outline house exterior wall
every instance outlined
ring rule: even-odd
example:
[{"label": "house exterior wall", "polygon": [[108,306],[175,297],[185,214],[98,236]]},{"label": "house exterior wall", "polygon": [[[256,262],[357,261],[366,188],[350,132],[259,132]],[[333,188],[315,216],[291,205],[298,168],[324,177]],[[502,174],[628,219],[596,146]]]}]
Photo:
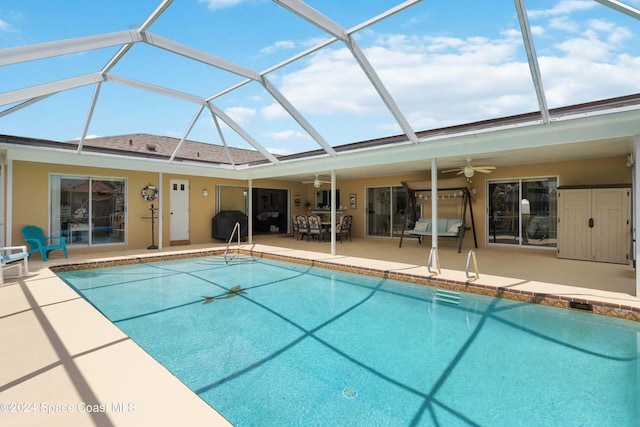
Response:
[{"label": "house exterior wall", "polygon": [[[38,225],[48,232],[49,208],[49,174],[127,178],[127,241],[123,248],[145,248],[151,243],[150,208],[152,202],[146,201],[141,197],[141,189],[150,184],[159,185],[160,175],[156,173],[107,168],[99,168],[18,161],[13,161],[13,201],[5,206],[11,206],[12,226],[11,234],[13,244],[23,244],[21,230],[24,225]],[[553,162],[505,167],[501,167],[489,174],[475,174],[470,185],[476,192],[473,208],[479,245],[485,245],[486,211],[486,180],[554,176],[558,176],[558,185],[579,185],[630,184],[632,171],[626,165],[626,156],[590,160]],[[162,206],[162,246],[170,246],[170,216],[169,189],[171,179],[187,179],[190,186],[190,244],[211,243],[211,218],[216,214],[216,185],[249,186],[246,181],[231,180],[194,176],[188,176],[165,173],[161,175],[163,193],[153,202],[155,207]],[[337,187],[341,193],[341,206],[348,206],[348,194],[356,194],[357,209],[346,208],[345,214],[353,215],[353,237],[365,237],[366,217],[366,189],[370,187],[397,186],[403,181],[421,181],[430,186],[430,171],[425,167],[425,173],[341,180],[337,177]],[[256,188],[291,189],[291,216],[309,214],[306,202],[313,203],[315,190],[312,185],[274,179],[253,180],[252,186]],[[439,188],[466,186],[465,178],[440,174]],[[454,215],[460,207],[443,204],[438,216]],[[72,249],[83,252],[102,251],[106,245],[97,245],[92,248],[80,247]],[[472,244],[472,234],[467,232],[465,246]],[[423,201],[424,212],[430,212],[430,202]],[[300,194],[300,206],[295,206],[293,198]],[[202,195],[203,188],[208,190],[208,198]]]}]

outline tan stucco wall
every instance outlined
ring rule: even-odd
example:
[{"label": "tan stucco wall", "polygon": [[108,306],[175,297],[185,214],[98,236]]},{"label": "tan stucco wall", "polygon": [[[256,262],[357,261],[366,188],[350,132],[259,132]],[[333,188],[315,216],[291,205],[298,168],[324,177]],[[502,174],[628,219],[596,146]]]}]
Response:
[{"label": "tan stucco wall", "polygon": [[[149,246],[151,237],[149,215],[151,202],[143,200],[139,192],[148,184],[159,185],[157,173],[95,168],[15,161],[13,165],[13,203],[11,236],[14,244],[23,244],[20,230],[24,225],[35,224],[48,231],[49,174],[56,174],[118,178],[128,179],[127,208],[128,231],[126,248],[143,248]],[[626,157],[605,158],[606,159],[521,165],[510,167],[501,167],[487,175],[476,174],[470,186],[477,190],[473,207],[479,245],[485,245],[486,180],[550,176],[558,176],[559,185],[593,185],[631,183],[631,170],[625,166]],[[185,179],[189,181],[190,244],[211,242],[211,219],[215,214],[217,185],[238,186],[247,186],[248,182],[203,177],[162,174],[163,198],[161,215],[163,215],[162,246],[170,246],[170,218],[169,188],[171,179]],[[356,194],[357,209],[346,208],[345,214],[353,215],[353,237],[365,236],[366,218],[366,188],[398,185],[403,181],[413,182],[419,181],[430,187],[430,171],[426,170],[423,174],[400,175],[344,180],[337,179],[337,187],[340,191],[340,205],[348,207],[349,194]],[[253,188],[290,189],[291,215],[307,214],[306,201],[313,203],[315,190],[312,185],[288,181],[266,179],[253,181]],[[458,187],[467,185],[463,177],[439,174],[439,187]],[[460,204],[452,200],[439,204],[439,216],[455,216],[460,208]],[[73,248],[79,251],[104,250],[104,245],[92,248]],[[430,202],[424,202],[424,212],[430,212]],[[293,198],[300,195],[300,206],[295,206]],[[465,246],[470,244],[472,237],[469,232]],[[203,188],[208,190],[208,198],[202,195]],[[153,204],[159,207],[159,199]],[[330,188],[326,183],[323,188]]]}]

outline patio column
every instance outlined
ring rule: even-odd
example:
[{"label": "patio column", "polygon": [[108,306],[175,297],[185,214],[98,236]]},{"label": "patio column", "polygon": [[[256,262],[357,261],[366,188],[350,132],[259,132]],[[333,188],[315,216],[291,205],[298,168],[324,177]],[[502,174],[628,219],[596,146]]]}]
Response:
[{"label": "patio column", "polygon": [[432,210],[432,227],[431,225],[432,233],[432,248],[438,248],[438,236],[437,232],[438,216],[438,194],[437,189],[438,185],[437,178],[437,159],[433,157],[431,164],[431,184],[432,204],[431,202]]},{"label": "patio column", "polygon": [[330,197],[331,213],[331,234],[330,232],[331,240],[331,255],[334,256],[336,255],[336,197],[336,176],[335,169],[331,169],[331,193]]},{"label": "patio column", "polygon": [[163,214],[162,216],[163,201],[164,197],[162,197],[163,193],[163,172],[158,172],[158,194],[162,195],[158,199],[157,205],[158,212],[158,240],[157,249],[160,250],[163,248]]}]

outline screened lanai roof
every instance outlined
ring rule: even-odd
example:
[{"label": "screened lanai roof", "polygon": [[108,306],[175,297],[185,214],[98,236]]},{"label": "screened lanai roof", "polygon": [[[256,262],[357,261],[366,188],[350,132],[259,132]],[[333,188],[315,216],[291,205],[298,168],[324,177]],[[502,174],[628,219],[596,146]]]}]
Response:
[{"label": "screened lanai roof", "polygon": [[[62,9],[53,2],[28,2],[9,0],[0,4],[0,133],[53,141],[75,141],[79,152],[120,135],[153,135],[177,141],[166,162],[189,157],[189,140],[224,147],[232,169],[261,168],[256,177],[300,174],[304,171],[354,167],[353,150],[343,150],[353,142],[369,141],[356,147],[362,167],[437,156],[453,164],[465,157],[496,157],[508,147],[514,150],[530,148],[532,144],[512,144],[514,127],[501,118],[525,115],[527,126],[539,126],[538,140],[555,126],[565,153],[577,151],[570,144],[584,142],[584,152],[594,152],[606,139],[610,153],[628,151],[638,104],[615,105],[609,133],[598,120],[602,114],[580,113],[572,118],[592,120],[588,126],[571,126],[549,112],[568,106],[622,97],[640,92],[637,4],[608,0],[516,0],[512,2],[448,2],[341,0],[214,0],[166,1],[152,0],[74,3]],[[498,135],[456,128],[477,122],[489,122]],[[383,150],[376,156],[370,150],[390,147],[372,141],[392,142],[394,160]],[[246,151],[255,152],[257,161],[247,163]],[[287,161],[314,160],[292,168]],[[463,148],[438,150],[446,142]],[[502,161],[522,161],[522,153]],[[459,129],[446,135],[429,131]],[[549,149],[546,141],[538,148]]]}]

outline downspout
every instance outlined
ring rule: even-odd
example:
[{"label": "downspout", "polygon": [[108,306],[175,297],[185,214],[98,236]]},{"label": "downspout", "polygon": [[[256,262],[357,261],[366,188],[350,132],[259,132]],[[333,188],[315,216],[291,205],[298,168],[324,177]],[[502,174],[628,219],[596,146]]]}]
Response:
[{"label": "downspout", "polygon": [[633,155],[633,165],[631,168],[631,187],[633,198],[633,225],[632,229],[633,253],[631,254],[633,265],[636,271],[636,296],[640,296],[640,275],[638,275],[638,267],[636,262],[636,258],[638,253],[638,239],[637,232],[638,224],[640,224],[640,188],[638,185],[638,161],[640,158],[640,135],[636,135],[635,145]]},{"label": "downspout", "polygon": [[248,179],[248,189],[246,197],[247,198],[246,202],[248,207],[248,228],[247,233],[248,239],[248,243],[252,245],[253,232],[252,234],[253,224],[253,214],[252,197],[253,179]]}]

